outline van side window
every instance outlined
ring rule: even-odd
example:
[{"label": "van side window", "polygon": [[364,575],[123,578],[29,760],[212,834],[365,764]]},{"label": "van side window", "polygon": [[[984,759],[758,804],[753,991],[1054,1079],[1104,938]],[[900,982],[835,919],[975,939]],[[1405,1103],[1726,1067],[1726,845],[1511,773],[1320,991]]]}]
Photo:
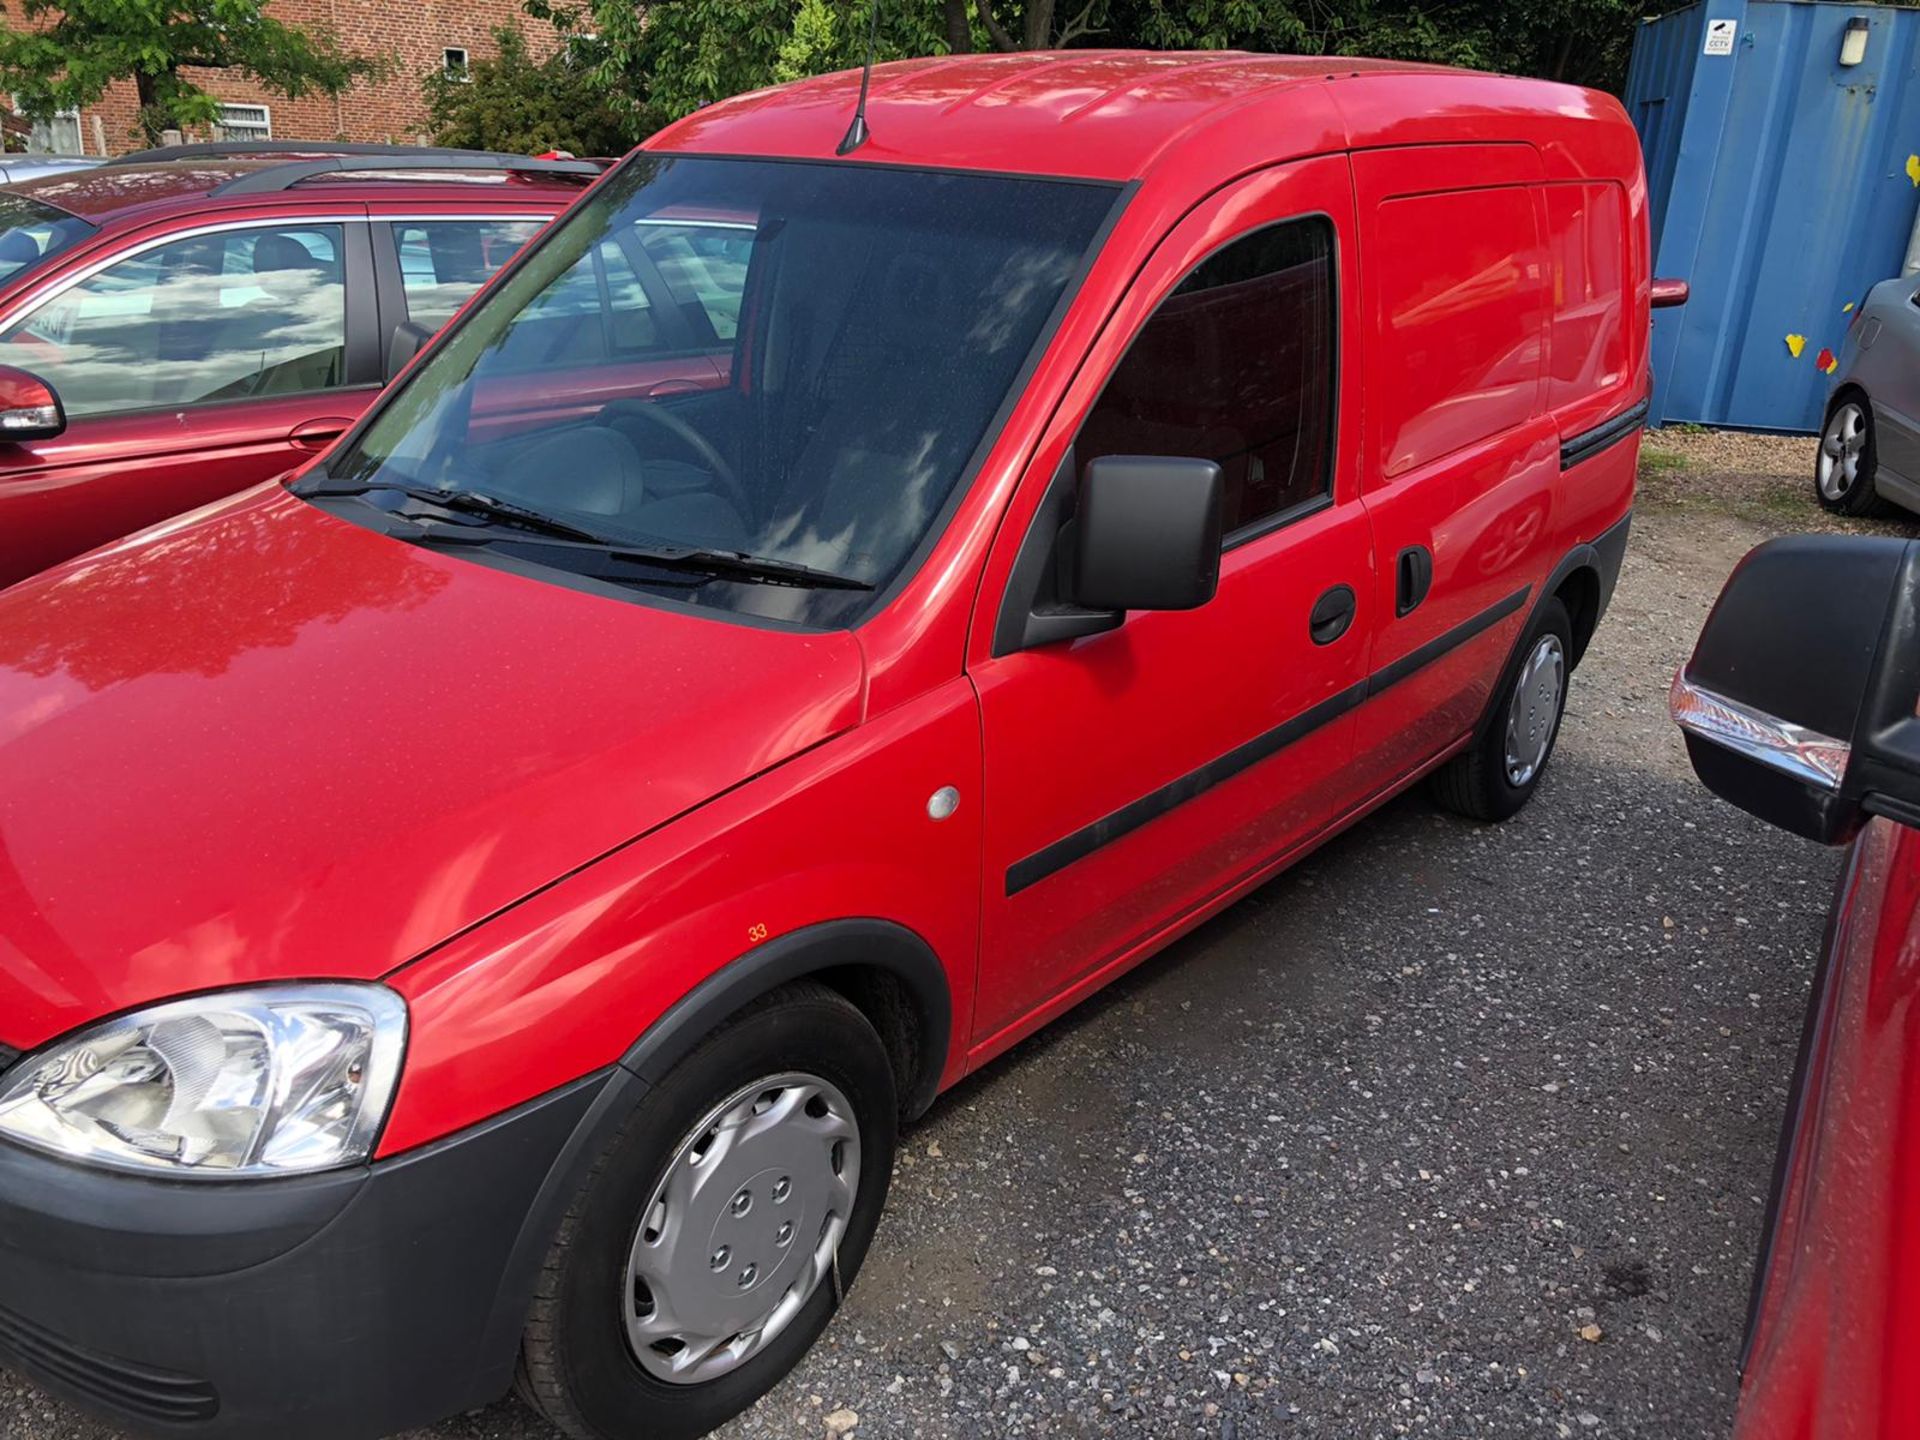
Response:
[{"label": "van side window", "polygon": [[1310,217],[1269,226],[1233,242],[1198,265],[1147,320],[1083,424],[1074,450],[1079,464],[1113,453],[1210,458],[1222,466],[1226,488],[1225,531],[1228,536],[1329,494],[1335,355],[1333,230],[1325,217]]}]

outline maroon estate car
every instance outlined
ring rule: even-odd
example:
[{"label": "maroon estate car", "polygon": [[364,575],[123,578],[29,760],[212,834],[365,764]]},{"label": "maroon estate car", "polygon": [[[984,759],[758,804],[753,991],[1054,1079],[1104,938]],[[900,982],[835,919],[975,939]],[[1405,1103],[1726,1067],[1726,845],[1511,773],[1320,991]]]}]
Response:
[{"label": "maroon estate car", "polygon": [[0,587],[110,540],[285,472],[322,450],[354,421],[391,373],[527,240],[603,171],[602,163],[419,148],[240,143],[145,151],[110,166],[0,187]]},{"label": "maroon estate car", "polygon": [[1911,1301],[1920,1279],[1915,1217],[1920,1205],[1920,717],[1920,542],[1888,537],[1797,536],[1765,542],[1735,568],[1673,688],[1671,704],[1698,776],[1712,791],[1765,821],[1822,844],[1850,844],[1813,983],[1753,1286],[1735,1440],[1913,1440],[1920,1435],[1920,1323]]}]

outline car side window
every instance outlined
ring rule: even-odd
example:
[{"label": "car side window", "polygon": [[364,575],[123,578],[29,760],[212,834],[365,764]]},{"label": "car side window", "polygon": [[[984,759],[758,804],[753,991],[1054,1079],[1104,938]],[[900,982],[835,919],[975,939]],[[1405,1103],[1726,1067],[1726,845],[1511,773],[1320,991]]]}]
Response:
[{"label": "car side window", "polygon": [[729,346],[736,337],[747,268],[751,257],[754,232],[752,226],[732,224],[698,225],[651,221],[638,227],[642,246],[676,296],[689,296],[715,341]]},{"label": "car side window", "polygon": [[624,253],[612,239],[604,239],[586,252],[531,304],[516,317],[498,342],[502,363],[510,368],[529,369],[555,364],[592,365],[641,356],[663,349],[652,299]]},{"label": "car side window", "polygon": [[1083,424],[1074,448],[1078,463],[1118,454],[1206,458],[1221,464],[1225,482],[1225,532],[1229,538],[1330,493],[1336,355],[1333,227],[1323,216],[1270,225],[1230,243],[1199,264],[1163,302],[1140,330]]},{"label": "car side window", "polygon": [[409,320],[437,330],[542,227],[539,220],[410,220],[392,223],[391,232],[397,254]]},{"label": "car side window", "polygon": [[323,390],[344,384],[346,311],[341,225],[299,225],[222,230],[171,241],[118,262],[53,296],[0,334],[0,356],[45,378],[56,388],[69,417]]},{"label": "car side window", "polygon": [[729,347],[737,331],[754,231],[740,225],[652,220],[601,239],[514,319],[498,343],[504,365],[515,370],[552,365],[594,365]]}]

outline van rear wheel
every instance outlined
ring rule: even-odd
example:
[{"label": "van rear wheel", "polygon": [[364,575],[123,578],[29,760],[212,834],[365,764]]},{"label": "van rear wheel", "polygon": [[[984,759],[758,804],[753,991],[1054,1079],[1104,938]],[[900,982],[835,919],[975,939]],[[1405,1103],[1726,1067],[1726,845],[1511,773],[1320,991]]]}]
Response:
[{"label": "van rear wheel", "polygon": [[1475,820],[1496,821],[1508,818],[1524,806],[1538,784],[1551,757],[1564,711],[1572,654],[1571,621],[1564,605],[1556,595],[1542,602],[1501,683],[1500,700],[1469,748],[1435,772],[1431,784],[1433,796],[1442,807]]},{"label": "van rear wheel", "polygon": [[556,1427],[582,1440],[693,1440],[748,1407],[793,1368],[825,1327],[865,1256],[883,1206],[893,1165],[897,1108],[894,1077],[882,1042],[860,1010],[826,986],[803,981],[768,996],[714,1032],[642,1099],[597,1161],[561,1225],[539,1283],[523,1342],[518,1388]]}]

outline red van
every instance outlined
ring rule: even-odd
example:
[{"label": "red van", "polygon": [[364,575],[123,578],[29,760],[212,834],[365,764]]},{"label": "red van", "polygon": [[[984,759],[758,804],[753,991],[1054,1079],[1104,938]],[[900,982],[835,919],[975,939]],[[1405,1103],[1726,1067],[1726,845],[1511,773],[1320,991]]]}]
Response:
[{"label": "red van", "polygon": [[[0,1043],[0,1352],[53,1389],[164,1433],[349,1437],[400,1429],[520,1389],[570,1435],[664,1439],[699,1435],[752,1402],[805,1354],[862,1264],[887,1192],[897,1129],[954,1082],[1416,781],[1472,817],[1510,815],[1541,783],[1574,670],[1608,602],[1625,544],[1648,377],[1649,256],[1640,147],[1615,100],[1559,85],[1367,61],[1088,52],[933,60],[880,67],[860,126],[857,76],[824,77],[700,110],[627,159],[499,275],[320,464],[39,576],[0,595]],[[657,378],[677,330],[621,264],[641,254],[729,346],[719,386]]]}]

